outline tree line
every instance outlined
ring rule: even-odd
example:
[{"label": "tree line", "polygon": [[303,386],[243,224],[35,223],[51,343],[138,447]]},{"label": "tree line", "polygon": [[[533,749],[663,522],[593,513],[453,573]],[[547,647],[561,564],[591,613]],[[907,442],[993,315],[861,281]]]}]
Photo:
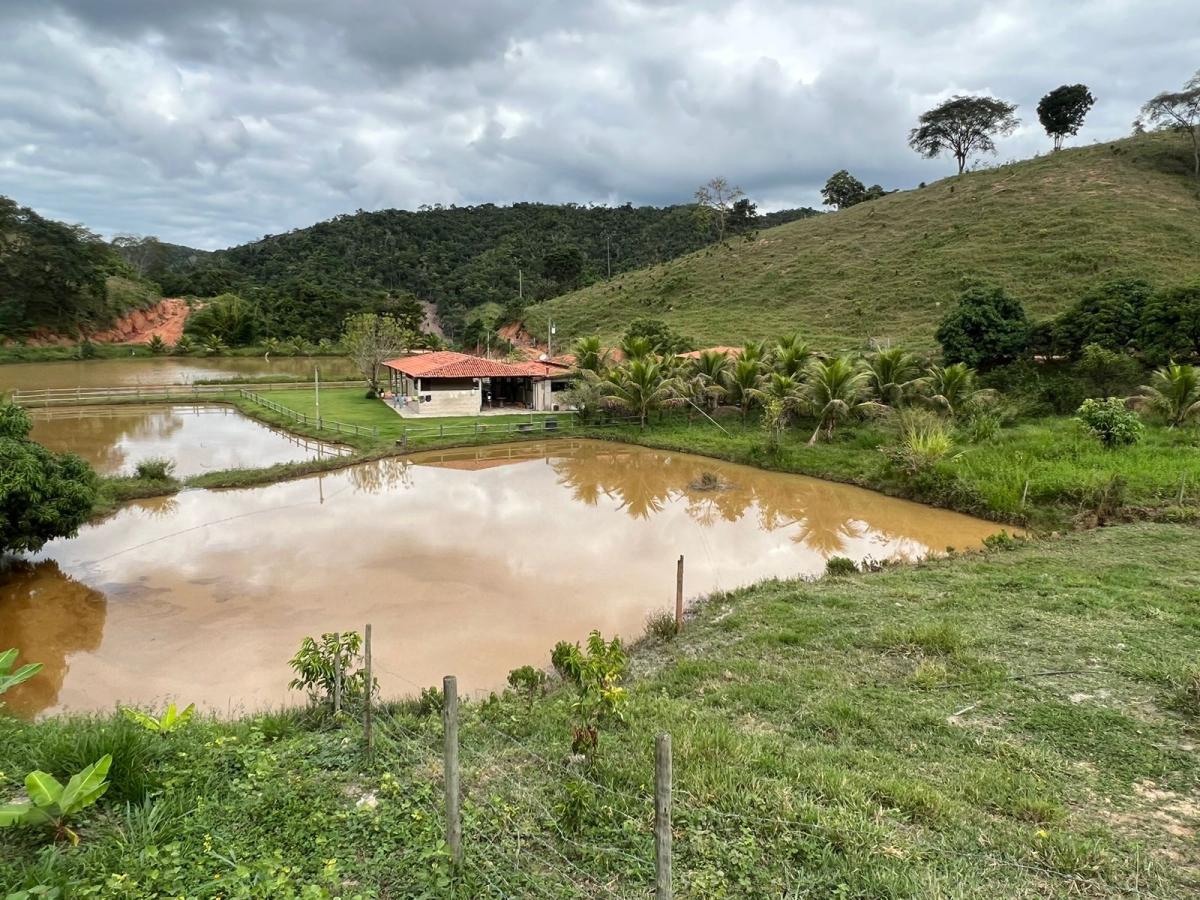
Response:
[{"label": "tree line", "polygon": [[[508,309],[506,320],[518,320],[521,306],[578,288],[619,273],[648,266],[703,247],[714,239],[817,214],[815,210],[801,209],[759,214],[754,204],[740,195],[717,217],[703,204],[656,207],[531,204],[423,207],[415,212],[394,209],[343,215],[312,226],[213,253],[189,256],[169,249],[151,255],[146,277],[157,280],[167,293],[210,297],[233,292],[257,306],[264,331],[277,336],[299,333],[313,340],[336,337],[348,315],[361,311],[392,312],[395,305],[418,298],[436,303],[440,322],[453,336],[462,334],[472,310],[489,303]],[[141,254],[148,239],[131,239],[121,250],[128,255]]]}]

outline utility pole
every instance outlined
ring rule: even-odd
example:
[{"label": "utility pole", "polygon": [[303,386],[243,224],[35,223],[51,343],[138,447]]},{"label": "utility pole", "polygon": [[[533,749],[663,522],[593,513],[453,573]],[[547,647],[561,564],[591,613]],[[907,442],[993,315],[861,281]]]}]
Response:
[{"label": "utility pole", "polygon": [[547,358],[551,359],[553,355],[552,352],[552,339],[556,331],[552,320],[548,320],[548,330],[547,353]]},{"label": "utility pole", "polygon": [[315,403],[315,408],[317,425],[317,429],[320,430],[321,426],[320,400],[319,395],[320,384],[319,377],[319,366],[314,368]]},{"label": "utility pole", "polygon": [[606,255],[607,279],[611,281],[611,234],[606,233]]},{"label": "utility pole", "polygon": [[519,266],[518,270],[519,288],[519,299],[523,301],[523,273],[521,268]]}]

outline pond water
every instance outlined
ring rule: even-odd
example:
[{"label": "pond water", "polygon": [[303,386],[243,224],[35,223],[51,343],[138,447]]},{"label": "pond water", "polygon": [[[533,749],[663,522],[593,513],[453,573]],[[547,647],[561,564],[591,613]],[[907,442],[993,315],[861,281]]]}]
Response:
[{"label": "pond water", "polygon": [[[999,529],[994,523],[890,498],[858,488],[672,453],[601,442],[558,440],[391,459],[254,489],[186,492],[175,497],[132,504],[72,539],[55,541],[30,562],[13,565],[0,587],[0,642],[45,665],[44,673],[5,696],[18,714],[111,708],[116,701],[158,705],[168,698],[225,712],[300,702],[287,691],[288,661],[303,636],[373,626],[375,667],[385,696],[409,694],[454,673],[465,691],[494,690],[520,664],[546,665],[555,641],[583,639],[592,628],[636,639],[649,612],[673,608],[677,556],[686,555],[685,594],[691,597],[764,579],[819,573],[829,556],[914,559],[952,546],[970,548]],[[702,490],[703,473],[715,473],[719,489]]]},{"label": "pond water", "polygon": [[81,455],[100,473],[108,475],[131,475],[138,461],[156,456],[174,460],[177,478],[232,468],[257,467],[344,454],[343,448],[276,430],[245,416],[233,408],[216,404],[174,405],[109,405],[36,409],[29,410],[34,426],[30,437],[55,451],[70,451]]},{"label": "pond water", "polygon": [[233,380],[266,376],[312,376],[314,367],[320,367],[322,379],[333,380],[359,378],[351,362],[341,357],[302,358],[298,357],[229,357],[195,358],[142,357],[125,359],[102,359],[4,364],[0,366],[0,394],[13,390],[113,387],[127,385],[191,384],[198,380],[222,379]]}]

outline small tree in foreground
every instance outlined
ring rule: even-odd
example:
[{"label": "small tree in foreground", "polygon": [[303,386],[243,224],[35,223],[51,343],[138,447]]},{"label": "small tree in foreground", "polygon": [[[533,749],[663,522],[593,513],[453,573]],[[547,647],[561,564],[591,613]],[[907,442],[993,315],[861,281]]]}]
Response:
[{"label": "small tree in foreground", "polygon": [[1048,135],[1052,137],[1054,151],[1061,150],[1065,136],[1075,136],[1096,99],[1084,84],[1074,85],[1063,85],[1051,91],[1040,99],[1037,109],[1039,120]]},{"label": "small tree in foreground", "polygon": [[348,318],[341,339],[341,344],[367,382],[368,396],[373,397],[379,393],[379,370],[384,362],[397,356],[416,343],[416,335],[402,326],[394,317],[372,313],[361,313]]},{"label": "small tree in foreground", "polygon": [[1142,107],[1142,115],[1149,121],[1186,134],[1190,140],[1193,152],[1193,175],[1200,180],[1200,70],[1179,91],[1159,93]]},{"label": "small tree in foreground", "polygon": [[1144,427],[1136,413],[1129,409],[1124,400],[1115,396],[1101,399],[1086,399],[1077,411],[1077,419],[1091,435],[1097,438],[1106,448],[1111,449],[1136,443],[1142,436]]},{"label": "small tree in foreground", "polygon": [[1020,122],[1015,115],[1016,106],[992,97],[955,96],[919,117],[919,125],[910,132],[909,146],[926,158],[933,158],[949,150],[957,162],[959,175],[964,171],[967,160],[975,153],[995,153],[994,135],[1010,135]]},{"label": "small tree in foreground", "polygon": [[0,553],[34,551],[40,550],[45,543],[57,537],[72,536],[91,514],[96,497],[97,479],[92,469],[84,460],[73,454],[57,454],[28,438],[32,423],[27,413],[15,405],[0,401]]}]

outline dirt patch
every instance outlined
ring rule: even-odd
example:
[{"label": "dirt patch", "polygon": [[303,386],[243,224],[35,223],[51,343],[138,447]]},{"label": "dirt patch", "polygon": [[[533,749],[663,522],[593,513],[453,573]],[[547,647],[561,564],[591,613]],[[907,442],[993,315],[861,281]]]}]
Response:
[{"label": "dirt patch", "polygon": [[1138,803],[1134,809],[1107,812],[1106,818],[1123,831],[1137,838],[1153,835],[1166,845],[1152,851],[1158,856],[1191,871],[1200,872],[1200,862],[1195,853],[1197,830],[1200,826],[1200,796],[1195,793],[1188,795],[1160,788],[1153,782],[1148,780],[1135,783],[1133,787]]},{"label": "dirt patch", "polygon": [[169,345],[177,343],[182,336],[190,309],[185,301],[178,299],[164,299],[158,303],[143,310],[136,310],[120,318],[111,328],[92,334],[90,340],[105,343],[147,344],[156,336]]}]

